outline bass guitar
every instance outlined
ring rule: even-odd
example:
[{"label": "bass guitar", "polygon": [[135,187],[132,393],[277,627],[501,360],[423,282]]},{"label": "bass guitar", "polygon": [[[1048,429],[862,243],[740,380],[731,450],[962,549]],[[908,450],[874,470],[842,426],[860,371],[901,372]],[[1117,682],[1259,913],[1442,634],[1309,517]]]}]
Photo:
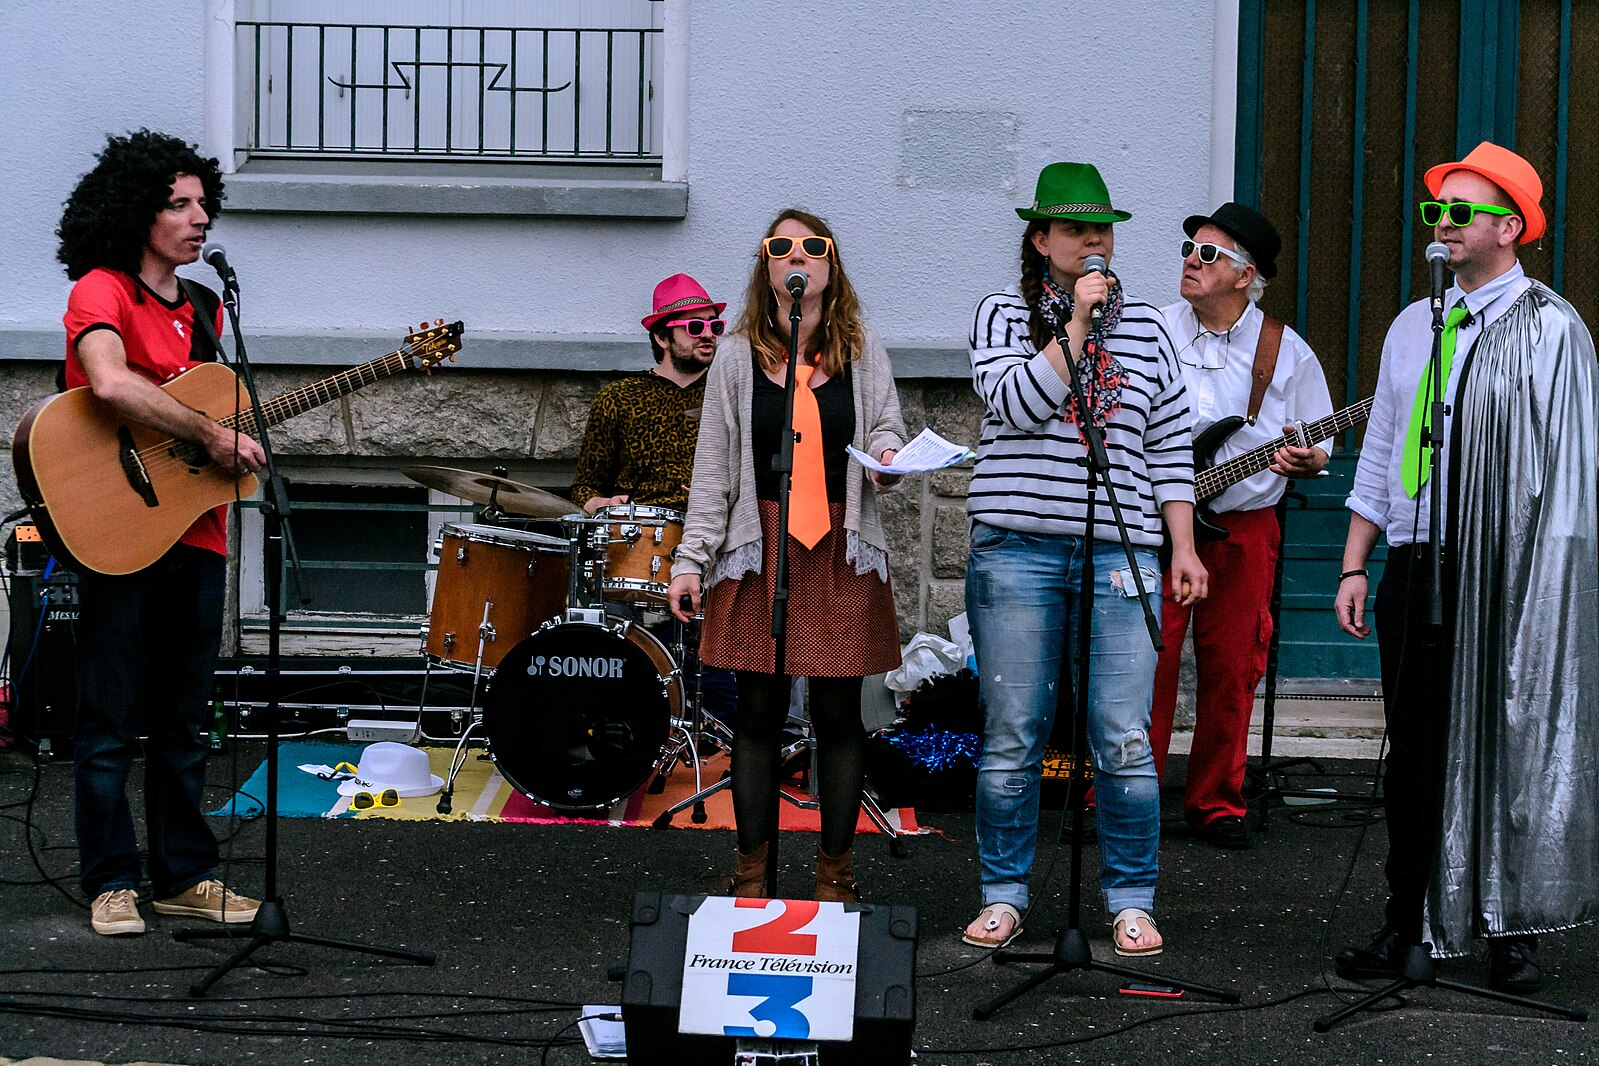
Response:
[{"label": "bass guitar", "polygon": [[1194,532],[1196,541],[1226,539],[1227,531],[1210,520],[1210,511],[1202,505],[1232,486],[1269,468],[1278,450],[1285,447],[1309,447],[1338,433],[1358,425],[1369,417],[1374,397],[1368,398],[1311,423],[1295,422],[1293,431],[1219,463],[1214,463],[1214,456],[1224,442],[1247,421],[1242,415],[1231,415],[1218,420],[1196,437],[1193,446],[1195,472],[1195,497]]},{"label": "bass guitar", "polygon": [[[84,386],[45,398],[24,415],[15,432],[11,451],[19,488],[46,545],[63,565],[110,575],[133,573],[159,560],[201,515],[214,507],[254,495],[259,485],[253,473],[235,477],[218,469],[202,446],[123,419]],[[388,355],[262,403],[263,424],[270,426],[346,395],[383,378],[416,368],[428,373],[444,360],[454,360],[461,347],[462,322],[435,321],[406,336],[404,345]],[[244,386],[229,368],[219,363],[201,363],[161,386],[172,398],[228,427],[253,436],[259,427]]]}]

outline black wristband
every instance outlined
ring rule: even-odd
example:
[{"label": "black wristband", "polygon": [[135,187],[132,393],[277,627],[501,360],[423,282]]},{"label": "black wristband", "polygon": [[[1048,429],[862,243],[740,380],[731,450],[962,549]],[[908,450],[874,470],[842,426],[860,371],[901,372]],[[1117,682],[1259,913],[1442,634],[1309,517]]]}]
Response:
[{"label": "black wristband", "polygon": [[1367,569],[1363,568],[1358,568],[1342,572],[1339,577],[1340,584],[1346,579],[1357,576],[1365,578],[1369,576]]}]

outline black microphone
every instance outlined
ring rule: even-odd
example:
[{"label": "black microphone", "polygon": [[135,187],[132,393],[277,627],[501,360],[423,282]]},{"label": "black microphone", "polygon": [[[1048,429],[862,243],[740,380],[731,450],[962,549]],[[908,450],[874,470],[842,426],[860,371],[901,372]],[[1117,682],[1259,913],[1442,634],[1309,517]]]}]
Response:
[{"label": "black microphone", "polygon": [[[1090,273],[1097,273],[1103,275],[1107,274],[1107,263],[1103,255],[1093,254],[1086,257],[1083,262],[1085,274]],[[1091,308],[1091,328],[1098,332],[1102,325],[1102,304],[1096,302]]]},{"label": "black microphone", "polygon": [[206,242],[201,249],[201,258],[214,269],[227,287],[236,287],[237,283],[235,272],[228,263],[223,246],[213,242]]},{"label": "black microphone", "polygon": [[808,282],[808,277],[803,271],[796,269],[787,274],[784,280],[784,285],[793,300],[799,300],[803,294]]},{"label": "black microphone", "polygon": [[1447,261],[1449,257],[1449,249],[1444,243],[1434,241],[1427,246],[1425,254],[1429,264],[1431,287],[1430,301],[1435,317],[1441,317],[1443,312],[1443,301],[1445,289],[1445,274]]}]

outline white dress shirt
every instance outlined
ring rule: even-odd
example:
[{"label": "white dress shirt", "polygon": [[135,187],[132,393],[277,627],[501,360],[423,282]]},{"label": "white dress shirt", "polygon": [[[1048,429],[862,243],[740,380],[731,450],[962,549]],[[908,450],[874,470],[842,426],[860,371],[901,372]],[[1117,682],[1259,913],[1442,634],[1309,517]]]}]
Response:
[{"label": "white dress shirt", "polygon": [[[1415,499],[1410,498],[1403,487],[1401,469],[1416,392],[1432,355],[1432,315],[1428,300],[1419,300],[1405,307],[1390,326],[1383,347],[1375,399],[1359,457],[1353,487],[1345,505],[1382,529],[1390,546],[1402,546],[1429,539],[1431,485],[1423,484]],[[1445,416],[1440,488],[1443,500],[1448,501],[1448,467],[1453,404],[1459,376],[1469,353],[1485,326],[1507,311],[1531,285],[1518,261],[1510,270],[1472,292],[1464,293],[1456,283],[1449,287],[1443,300],[1447,310],[1463,300],[1470,316],[1457,327],[1456,345],[1444,391]]]},{"label": "white dress shirt", "polygon": [[[1190,304],[1182,300],[1161,309],[1174,343],[1193,415],[1195,436],[1226,415],[1246,415],[1252,389],[1255,352],[1265,315],[1252,300],[1232,328],[1219,334],[1204,329]],[[1263,397],[1255,425],[1246,423],[1224,441],[1213,459],[1218,463],[1281,437],[1282,427],[1298,420],[1309,422],[1331,415],[1333,409],[1323,369],[1308,344],[1285,325],[1273,376]],[[1287,479],[1267,469],[1232,486],[1206,504],[1214,512],[1245,511],[1275,506],[1286,488]],[[1314,443],[1330,453],[1331,439]]]}]

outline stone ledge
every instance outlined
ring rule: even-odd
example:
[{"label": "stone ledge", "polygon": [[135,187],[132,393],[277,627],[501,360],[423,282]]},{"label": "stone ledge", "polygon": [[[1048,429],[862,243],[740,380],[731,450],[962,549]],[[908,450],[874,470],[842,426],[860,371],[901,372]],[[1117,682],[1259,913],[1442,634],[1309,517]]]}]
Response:
[{"label": "stone ledge", "polygon": [[[644,335],[588,334],[546,334],[518,331],[476,331],[467,323],[462,354],[452,369],[552,371],[636,371],[653,366]],[[331,330],[315,332],[283,329],[252,329],[247,337],[252,363],[263,366],[354,366],[391,352],[403,340],[404,323],[388,334],[365,330]],[[898,380],[965,379],[970,375],[965,346],[923,341],[888,344]],[[55,361],[63,358],[63,335],[59,326],[0,323],[0,361]],[[224,336],[224,345],[231,347],[231,340]]]},{"label": "stone ledge", "polygon": [[455,176],[388,174],[242,173],[228,175],[225,206],[227,213],[336,214],[527,217],[581,217],[680,220],[687,215],[688,183],[628,178]]}]

